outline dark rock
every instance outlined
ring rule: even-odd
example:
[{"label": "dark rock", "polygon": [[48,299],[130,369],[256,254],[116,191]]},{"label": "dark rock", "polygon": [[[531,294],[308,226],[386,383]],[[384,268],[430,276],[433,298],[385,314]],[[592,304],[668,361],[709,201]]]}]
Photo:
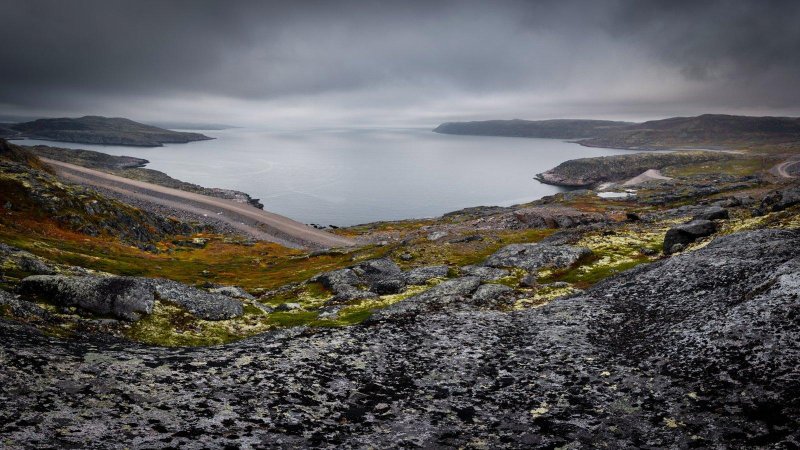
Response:
[{"label": "dark rock", "polygon": [[536,272],[530,272],[524,276],[520,279],[519,284],[522,287],[534,288],[538,287],[538,278]]},{"label": "dark rock", "polygon": [[349,302],[355,300],[359,300],[370,299],[378,297],[378,294],[369,290],[360,289],[351,285],[334,285],[332,289],[335,295],[329,301],[331,304],[335,304]]},{"label": "dark rock", "polygon": [[528,228],[571,228],[580,225],[600,222],[604,222],[606,219],[604,215],[596,212],[584,212],[571,207],[555,206],[538,206],[514,210],[513,215],[521,224]]},{"label": "dark rock", "polygon": [[404,279],[398,278],[393,279],[386,279],[377,281],[373,286],[372,290],[379,295],[385,295],[396,294],[401,292],[406,288],[406,283]]},{"label": "dark rock", "polygon": [[780,191],[776,191],[764,197],[759,208],[765,213],[770,211],[775,212],[781,211],[798,204],[800,204],[800,186],[794,186]]},{"label": "dark rock", "polygon": [[23,296],[47,300],[63,306],[76,306],[96,314],[109,315],[130,321],[140,320],[142,314],[151,314],[154,303],[154,297],[152,289],[141,279],[126,277],[81,277],[54,275],[33,275],[22,280],[20,287]]},{"label": "dark rock", "polygon": [[719,206],[712,206],[695,215],[692,220],[694,221],[699,220],[723,220],[729,218],[729,214],[728,210],[723,208]]},{"label": "dark rock", "polygon": [[713,221],[705,220],[695,220],[688,223],[679,225],[668,230],[665,236],[663,247],[666,254],[674,253],[673,248],[677,243],[684,247],[694,242],[699,238],[709,236],[716,232],[716,226]]},{"label": "dark rock", "polygon": [[492,255],[483,264],[490,267],[513,267],[525,269],[531,271],[538,270],[542,268],[567,268],[578,262],[582,258],[589,256],[591,252],[588,248],[563,245],[534,244],[512,244],[502,248]]}]

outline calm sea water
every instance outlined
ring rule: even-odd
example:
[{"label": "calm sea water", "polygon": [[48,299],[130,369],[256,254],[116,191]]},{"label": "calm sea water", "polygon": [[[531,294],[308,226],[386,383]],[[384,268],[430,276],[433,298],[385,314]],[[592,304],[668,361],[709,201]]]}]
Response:
[{"label": "calm sea water", "polygon": [[488,205],[509,205],[531,201],[562,189],[540,183],[532,177],[569,159],[625,153],[619,150],[588,148],[558,140],[445,135],[434,133],[427,129],[353,129],[259,130],[238,128],[202,132],[216,140],[149,148],[60,143],[34,140],[14,141],[24,145],[38,144],[94,150],[111,154],[141,157],[150,161],[148,168],[162,171],[175,178],[205,186],[238,189],[261,199],[266,209],[306,223],[343,226],[382,220],[433,217],[465,207]]}]

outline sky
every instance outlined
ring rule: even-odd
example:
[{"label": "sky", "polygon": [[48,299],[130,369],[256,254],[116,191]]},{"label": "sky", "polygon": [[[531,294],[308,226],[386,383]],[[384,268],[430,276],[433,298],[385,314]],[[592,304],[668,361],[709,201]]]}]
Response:
[{"label": "sky", "polygon": [[467,1],[270,1],[69,0],[0,0],[0,118],[71,117],[89,114],[126,117],[145,122],[217,123],[244,126],[434,126],[443,121],[495,119],[600,118],[634,120],[713,113],[800,116],[800,1],[651,0]]}]

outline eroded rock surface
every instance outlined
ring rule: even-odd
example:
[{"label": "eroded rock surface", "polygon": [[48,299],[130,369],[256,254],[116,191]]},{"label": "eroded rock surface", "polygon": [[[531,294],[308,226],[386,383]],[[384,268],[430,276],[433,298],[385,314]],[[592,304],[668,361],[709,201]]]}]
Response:
[{"label": "eroded rock surface", "polygon": [[[43,335],[24,325],[0,320],[3,368],[0,372],[0,430],[5,448],[56,447],[177,447],[181,448],[262,447],[384,448],[388,447],[579,448],[792,448],[800,445],[800,331],[798,291],[800,287],[800,231],[763,230],[724,236],[701,249],[640,267],[599,284],[578,297],[555,301],[539,308],[510,312],[486,310],[463,299],[478,296],[479,277],[456,278],[388,308],[395,311],[354,327],[315,329],[295,328],[259,336],[222,347],[167,349],[97,338],[67,341]],[[429,305],[415,310],[408,305]]]}]

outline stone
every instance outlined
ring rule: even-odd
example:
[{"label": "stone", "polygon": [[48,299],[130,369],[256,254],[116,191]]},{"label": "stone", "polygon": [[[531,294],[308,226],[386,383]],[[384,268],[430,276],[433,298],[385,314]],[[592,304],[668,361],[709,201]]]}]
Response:
[{"label": "stone", "polygon": [[538,278],[536,272],[530,272],[524,276],[520,279],[519,284],[521,287],[534,288],[538,287],[538,281],[537,283]]},{"label": "stone", "polygon": [[696,214],[695,215],[692,220],[723,220],[729,218],[729,214],[728,210],[719,206],[712,206]]},{"label": "stone", "polygon": [[28,320],[33,319],[47,319],[51,316],[49,312],[32,302],[19,299],[10,293],[0,290],[0,317],[5,310],[11,313],[14,317]]},{"label": "stone", "polygon": [[275,311],[284,312],[300,310],[302,309],[302,305],[298,303],[293,302],[289,302],[287,303],[283,303],[279,305],[275,308]]},{"label": "stone", "polygon": [[228,297],[242,299],[252,300],[255,298],[246,291],[240,287],[236,286],[223,286],[209,289],[210,294],[211,293],[224,295]]},{"label": "stone", "polygon": [[441,231],[436,231],[427,235],[427,240],[432,241],[436,241],[447,236],[449,232]]},{"label": "stone", "polygon": [[489,257],[484,263],[485,266],[494,267],[513,267],[533,271],[545,268],[553,268],[558,269],[571,267],[581,259],[591,255],[591,250],[584,247],[530,243],[528,244],[512,244],[502,248]]},{"label": "stone", "polygon": [[711,220],[695,220],[690,222],[676,226],[668,230],[665,236],[663,247],[666,253],[674,253],[673,248],[677,243],[685,247],[694,242],[699,238],[709,236],[716,232],[716,225]]},{"label": "stone", "polygon": [[504,285],[498,284],[486,284],[478,287],[472,296],[472,301],[478,305],[492,305],[500,303],[509,304],[514,302],[514,289]]},{"label": "stone", "polygon": [[437,265],[435,266],[426,266],[412,269],[404,273],[403,275],[407,284],[414,285],[421,285],[425,284],[430,280],[436,278],[444,278],[448,275],[449,269],[447,265]]},{"label": "stone", "polygon": [[510,272],[508,270],[494,267],[480,266],[468,265],[460,268],[462,274],[468,276],[477,276],[484,282],[497,280],[504,277],[509,276]]},{"label": "stone", "polygon": [[154,305],[154,293],[148,284],[139,278],[127,277],[68,276],[58,275],[35,275],[23,279],[20,285],[20,290],[24,297],[39,298],[50,301],[62,306],[75,306],[93,313],[103,315],[111,315],[118,318],[130,321],[138,321],[142,315],[151,313]]},{"label": "stone", "polygon": [[159,300],[176,304],[184,308],[198,318],[214,321],[231,319],[243,315],[243,306],[241,302],[225,295],[209,292],[171,280],[161,279],[144,279],[149,283]]},{"label": "stone", "polygon": [[392,279],[388,279],[377,281],[372,287],[372,291],[379,295],[387,295],[400,293],[406,288],[406,283],[404,279],[400,278],[396,278]]}]

